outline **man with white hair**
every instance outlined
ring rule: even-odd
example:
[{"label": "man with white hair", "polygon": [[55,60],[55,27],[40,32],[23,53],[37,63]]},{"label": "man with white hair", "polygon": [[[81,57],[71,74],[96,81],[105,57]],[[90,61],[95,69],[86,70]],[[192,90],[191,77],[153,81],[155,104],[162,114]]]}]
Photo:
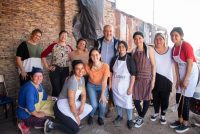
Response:
[{"label": "man with white hair", "polygon": [[[117,55],[117,47],[119,40],[114,37],[113,34],[113,26],[108,24],[104,26],[103,32],[104,36],[98,39],[97,40],[95,43],[94,47],[98,48],[99,52],[100,50],[101,56],[102,61],[110,65],[112,58]],[[108,109],[108,113],[107,111],[106,116],[107,118],[111,117],[113,109],[114,104],[113,101],[111,87],[111,82],[108,82],[109,88],[108,86],[109,90],[109,94]]]}]

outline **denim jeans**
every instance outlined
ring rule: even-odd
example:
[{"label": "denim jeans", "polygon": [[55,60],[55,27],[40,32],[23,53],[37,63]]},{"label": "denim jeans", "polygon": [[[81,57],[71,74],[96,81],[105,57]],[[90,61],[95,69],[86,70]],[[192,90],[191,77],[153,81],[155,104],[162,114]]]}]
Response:
[{"label": "denim jeans", "polygon": [[[122,112],[123,108],[116,105],[117,113],[120,117],[123,117],[123,110]],[[132,109],[126,109],[127,117],[128,120],[132,120]]]},{"label": "denim jeans", "polygon": [[[100,96],[102,91],[102,86],[100,85],[95,85],[89,82],[87,84],[87,91],[89,96],[90,102],[91,105],[93,109],[92,110],[90,113],[90,116],[93,117],[97,109],[97,107],[99,108],[99,112],[98,116],[103,119],[105,114],[106,106],[106,104],[99,103]],[[108,91],[107,86],[104,94],[107,99],[107,97]]]}]

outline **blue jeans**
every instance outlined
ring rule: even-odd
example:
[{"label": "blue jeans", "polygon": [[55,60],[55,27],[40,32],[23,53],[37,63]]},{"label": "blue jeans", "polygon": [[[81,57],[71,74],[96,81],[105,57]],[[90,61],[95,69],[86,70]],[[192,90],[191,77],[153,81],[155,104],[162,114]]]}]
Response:
[{"label": "blue jeans", "polygon": [[[128,120],[132,120],[132,109],[126,109],[127,117]],[[116,105],[117,110],[117,114],[121,117],[123,117],[123,112],[122,109],[123,111],[122,107],[120,107]]]},{"label": "blue jeans", "polygon": [[[93,117],[97,109],[98,106],[99,109],[99,114],[98,116],[103,119],[105,114],[106,106],[106,104],[99,103],[100,96],[102,91],[102,86],[100,85],[95,85],[89,82],[87,84],[87,91],[89,96],[90,102],[91,105],[93,109],[92,110],[90,113],[90,116]],[[107,86],[104,94],[107,99],[108,90],[107,89]]]}]

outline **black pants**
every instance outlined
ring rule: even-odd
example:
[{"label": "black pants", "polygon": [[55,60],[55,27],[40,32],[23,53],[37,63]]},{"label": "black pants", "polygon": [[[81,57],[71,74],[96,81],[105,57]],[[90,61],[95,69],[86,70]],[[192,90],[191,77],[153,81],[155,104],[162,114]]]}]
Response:
[{"label": "black pants", "polygon": [[149,105],[150,101],[148,100],[144,100],[143,102],[143,106],[142,108],[140,103],[142,102],[139,100],[134,100],[134,104],[138,113],[139,116],[143,118],[145,117],[146,113],[148,110]]},{"label": "black pants", "polygon": [[49,75],[51,83],[53,89],[52,90],[52,96],[54,96],[58,97],[60,92],[61,92],[63,85],[67,76],[69,76],[69,67],[60,67],[56,66],[55,71],[50,71]]},{"label": "black pants", "polygon": [[[60,111],[58,108],[57,103],[55,103],[54,108],[54,114],[56,118],[60,123],[58,124],[62,124],[63,127],[57,126],[60,127],[58,128],[62,130],[67,134],[75,134],[79,131],[79,127],[77,123],[71,118],[65,115],[61,112]],[[54,127],[55,129],[55,126]]]},{"label": "black pants", "polygon": [[27,75],[26,80],[23,79],[21,73],[19,76],[20,82],[20,86],[24,85],[24,84],[30,80],[31,80],[31,72],[27,72]]},{"label": "black pants", "polygon": [[159,110],[161,106],[161,115],[165,116],[164,115],[166,114],[166,110],[167,110],[169,104],[169,100],[170,92],[163,92],[155,90],[156,91],[151,92],[153,93],[153,104],[155,112],[155,113],[159,113]]},{"label": "black pants", "polygon": [[[188,121],[189,120],[189,116],[190,102],[190,97],[188,97],[182,96],[178,109],[178,117],[181,118],[182,116],[183,120]],[[181,94],[180,93],[176,93],[176,103],[178,103],[181,96]]]}]

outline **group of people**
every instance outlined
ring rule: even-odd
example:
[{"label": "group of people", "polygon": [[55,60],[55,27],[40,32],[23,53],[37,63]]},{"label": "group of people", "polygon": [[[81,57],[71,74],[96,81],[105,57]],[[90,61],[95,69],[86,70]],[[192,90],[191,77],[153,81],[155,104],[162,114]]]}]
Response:
[{"label": "group of people", "polygon": [[[116,107],[117,115],[113,122],[114,126],[120,126],[123,116],[123,109],[125,109],[127,114],[127,126],[130,130],[133,126],[137,128],[141,127],[144,123],[145,116],[148,110],[150,101],[153,97],[154,112],[150,118],[154,122],[160,114],[160,124],[166,124],[166,113],[168,108],[170,92],[172,91],[173,77],[173,66],[175,65],[177,79],[176,86],[177,91],[176,96],[176,100],[179,104],[178,111],[179,120],[172,123],[170,127],[175,129],[176,132],[181,133],[188,130],[189,111],[190,99],[193,96],[198,77],[198,70],[192,47],[190,44],[183,40],[183,30],[179,27],[173,28],[170,34],[171,39],[174,44],[173,48],[167,47],[165,36],[161,33],[156,33],[154,41],[154,48],[145,44],[143,33],[138,31],[133,34],[133,40],[136,47],[128,54],[128,45],[125,41],[121,41],[113,37],[113,27],[105,24],[103,32],[104,36],[95,41],[94,46],[90,51],[87,48],[87,40],[82,38],[77,41],[76,50],[73,50],[71,46],[66,43],[67,35],[67,31],[61,31],[59,35],[59,40],[51,44],[43,51],[38,44],[41,38],[42,34],[41,30],[35,29],[28,40],[21,43],[17,50],[16,59],[19,70],[21,87],[19,92],[17,113],[18,117],[21,121],[18,125],[22,133],[29,133],[29,127],[44,127],[44,133],[49,133],[53,128],[58,128],[69,134],[73,134],[78,132],[81,125],[81,119],[88,116],[87,120],[89,125],[93,125],[94,116],[98,108],[98,117],[97,121],[99,125],[104,125],[104,117],[111,117],[114,113]],[[42,63],[49,72],[49,75],[52,86],[52,96],[48,96],[43,88],[42,84],[43,76]],[[133,102],[139,116],[133,120]],[[51,53],[51,63],[47,62],[46,57]],[[86,103],[87,95],[89,99],[89,104]]]}]

